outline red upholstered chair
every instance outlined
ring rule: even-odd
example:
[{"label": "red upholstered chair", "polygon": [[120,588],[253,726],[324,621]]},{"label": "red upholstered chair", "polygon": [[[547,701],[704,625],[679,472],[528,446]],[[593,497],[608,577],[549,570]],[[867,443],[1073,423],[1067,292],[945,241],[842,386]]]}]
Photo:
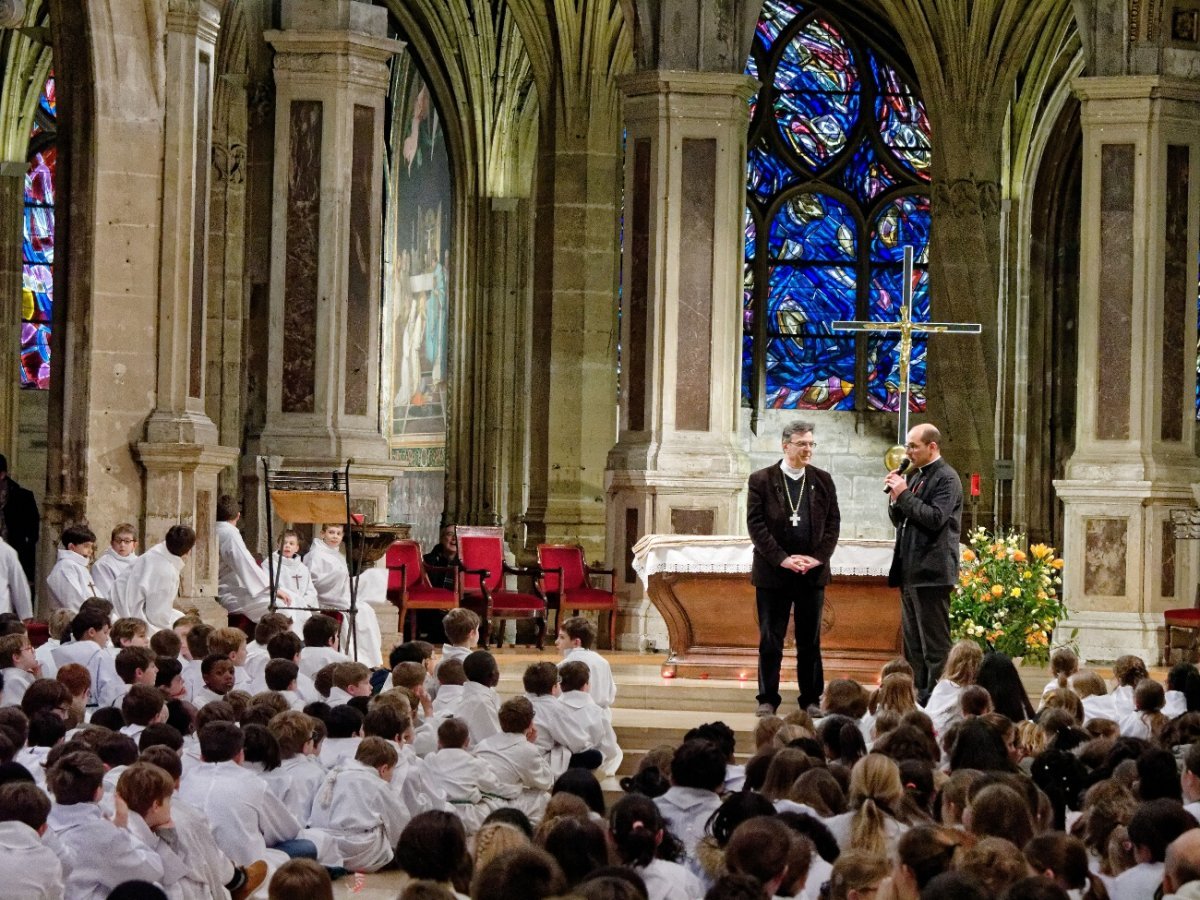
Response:
[{"label": "red upholstered chair", "polygon": [[[536,644],[539,650],[543,648],[545,628],[546,603],[537,584],[538,569],[534,568],[515,568],[505,564],[503,533],[500,527],[457,526],[456,530],[459,558],[458,605],[473,609],[481,615],[480,645],[486,647],[492,621],[513,618],[535,618],[538,628]],[[534,577],[533,593],[506,590],[505,574]],[[503,630],[497,627],[497,647],[503,642]]]},{"label": "red upholstered chair", "polygon": [[256,627],[256,623],[244,614],[236,613],[227,613],[227,623],[229,627],[238,629],[244,632],[247,636],[248,641],[253,641]]},{"label": "red upholstered chair", "polygon": [[1184,629],[1191,632],[1191,642],[1184,652],[1183,662],[1186,662],[1200,650],[1200,608],[1181,608],[1164,611],[1165,627],[1165,642],[1163,660],[1165,665],[1172,665],[1172,629]]},{"label": "red upholstered chair", "polygon": [[[615,647],[615,629],[617,604],[614,586],[614,570],[593,568],[585,564],[583,548],[578,545],[554,544],[539,544],[537,548],[539,566],[542,571],[541,585],[548,609],[555,610],[555,629],[560,625],[563,611],[607,611],[609,615],[609,648]],[[592,587],[590,579],[592,574],[609,576],[609,586],[606,590]]]},{"label": "red upholstered chair", "polygon": [[454,590],[431,586],[426,570],[438,572],[453,572],[457,577],[457,569],[449,567],[425,566],[420,544],[413,540],[397,540],[390,545],[386,552],[386,564],[388,571],[387,599],[398,608],[398,629],[403,640],[409,640],[409,632],[415,610],[434,610],[445,611],[455,607],[458,601]]}]

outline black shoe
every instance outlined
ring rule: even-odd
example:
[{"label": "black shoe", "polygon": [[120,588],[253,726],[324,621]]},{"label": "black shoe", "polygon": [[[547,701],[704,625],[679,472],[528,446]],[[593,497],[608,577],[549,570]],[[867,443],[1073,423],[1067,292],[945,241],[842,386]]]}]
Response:
[{"label": "black shoe", "polygon": [[772,704],[764,702],[758,705],[755,715],[760,718],[775,715],[776,709]]}]

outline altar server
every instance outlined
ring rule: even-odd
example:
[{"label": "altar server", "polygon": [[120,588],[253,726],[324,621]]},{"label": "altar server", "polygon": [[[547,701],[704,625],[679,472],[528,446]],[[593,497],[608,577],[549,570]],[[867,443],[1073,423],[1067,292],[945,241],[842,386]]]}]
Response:
[{"label": "altar server", "polygon": [[466,678],[460,703],[454,715],[468,725],[471,743],[475,744],[501,731],[498,715],[500,700],[495,688],[499,681],[499,668],[492,654],[485,650],[475,650],[462,663]]},{"label": "altar server", "polygon": [[85,525],[73,525],[64,530],[61,537],[62,548],[58,550],[56,563],[46,579],[46,586],[52,603],[55,607],[78,611],[84,601],[97,593],[88,567],[90,563],[95,543],[95,534]]},{"label": "altar server", "polygon": [[[309,569],[322,607],[348,611],[350,605],[350,576],[346,561],[339,552],[343,537],[343,525],[324,525],[319,539],[313,541],[304,560]],[[356,627],[357,659],[372,668],[382,665],[382,640],[376,612],[367,602],[357,603]],[[344,620],[342,628],[342,647],[348,647],[347,636],[348,624]]]},{"label": "altar server", "polygon": [[288,529],[282,533],[280,550],[272,555],[270,564],[275,566],[277,586],[289,596],[285,601],[277,591],[279,611],[289,616],[297,634],[302,634],[303,623],[313,614],[304,608],[316,608],[320,601],[310,573],[299,552],[300,545],[298,533]]},{"label": "altar server", "polygon": [[391,862],[402,830],[409,817],[399,798],[389,786],[399,754],[389,741],[373,736],[362,739],[353,759],[342,762],[329,773],[317,793],[310,820],[311,826],[334,835],[346,868],[358,872],[376,872]]},{"label": "altar server", "polygon": [[545,809],[553,782],[553,776],[546,760],[535,744],[537,734],[532,703],[525,697],[513,697],[503,703],[499,711],[499,721],[502,731],[479,742],[475,748],[475,755],[489,765],[499,783],[520,792],[508,802],[526,814],[535,825],[539,822]]},{"label": "altar server", "polygon": [[91,567],[91,574],[97,595],[111,600],[113,588],[120,577],[138,557],[136,550],[137,543],[135,526],[128,523],[121,523],[114,528],[111,534],[110,545]]},{"label": "altar server", "polygon": [[300,822],[309,822],[316,793],[324,780],[326,772],[315,756],[314,719],[298,710],[275,714],[267,725],[279,743],[281,762],[279,767],[263,773],[262,777],[272,792]]},{"label": "altar server", "polygon": [[585,662],[568,661],[559,668],[561,695],[558,701],[570,711],[567,720],[586,731],[588,748],[599,750],[603,757],[602,769],[605,775],[614,775],[622,762],[623,755],[611,724],[600,707],[595,704],[590,695],[590,671]]},{"label": "altar server", "polygon": [[11,782],[0,786],[0,882],[9,896],[41,900],[61,900],[64,896],[63,873],[61,864],[51,847],[41,841],[41,834],[46,831],[46,821],[51,808],[50,801],[38,786],[25,782]]},{"label": "altar server", "polygon": [[131,564],[115,584],[113,602],[118,616],[140,618],[147,622],[150,632],[172,628],[176,620],[184,615],[173,606],[178,595],[181,575],[186,558],[196,543],[196,532],[189,526],[180,524],[168,529],[163,542],[155,545]]},{"label": "altar server", "polygon": [[423,759],[422,773],[429,784],[443,792],[462,822],[468,836],[475,834],[489,814],[503,804],[502,798],[506,792],[489,766],[468,751],[469,731],[464,721],[451,717],[442,722],[438,729],[438,750]]},{"label": "altar server", "polygon": [[[270,609],[270,586],[267,574],[255,561],[236,526],[241,516],[240,506],[235,498],[224,494],[218,499],[216,532],[218,547],[218,602],[229,613],[243,615],[256,622]],[[283,604],[291,604],[291,593],[281,589],[276,592]]]},{"label": "altar server", "polygon": [[12,612],[23,620],[32,618],[32,604],[29,586],[15,549],[0,537],[0,613]]},{"label": "altar server", "polygon": [[110,623],[109,618],[98,605],[86,604],[71,621],[70,630],[73,640],[58,647],[53,652],[54,661],[59,669],[70,663],[77,663],[86,667],[92,679],[88,699],[88,706],[110,706],[125,693],[125,685],[116,670],[113,656],[108,650]]},{"label": "altar server", "polygon": [[603,656],[593,650],[597,634],[595,625],[586,617],[576,616],[567,619],[559,626],[556,646],[564,656],[564,663],[572,660],[584,662],[590,670],[590,693],[594,702],[603,710],[607,719],[611,722],[611,709],[616,697],[616,688],[609,663]]}]

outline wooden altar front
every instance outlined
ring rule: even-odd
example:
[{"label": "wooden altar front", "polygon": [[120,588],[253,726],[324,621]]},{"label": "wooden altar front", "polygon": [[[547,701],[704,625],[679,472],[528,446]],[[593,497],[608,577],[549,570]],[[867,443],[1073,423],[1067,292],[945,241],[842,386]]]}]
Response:
[{"label": "wooden altar front", "polygon": [[[643,577],[650,599],[666,621],[670,645],[668,664],[674,666],[676,677],[751,679],[757,678],[758,623],[754,588],[750,582],[751,545],[747,537],[698,537],[658,535],[644,538],[635,549],[635,567]],[[892,549],[891,542],[850,541],[840,544],[831,562],[832,583],[826,588],[822,635],[822,653],[826,681],[842,676],[873,684],[883,663],[901,653],[901,624],[899,593],[886,584]],[[789,623],[781,676],[786,681],[795,679],[794,635]]]}]

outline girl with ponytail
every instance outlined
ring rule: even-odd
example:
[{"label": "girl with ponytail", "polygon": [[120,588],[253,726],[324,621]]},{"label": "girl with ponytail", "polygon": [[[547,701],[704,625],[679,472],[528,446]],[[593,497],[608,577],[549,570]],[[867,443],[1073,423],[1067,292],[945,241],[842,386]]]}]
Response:
[{"label": "girl with ponytail", "polygon": [[912,825],[925,823],[929,820],[920,813],[906,797],[898,765],[891,758],[875,753],[869,753],[854,766],[851,774],[848,812],[830,819],[826,823],[841,848],[862,850],[894,859],[899,838]]},{"label": "girl with ponytail", "polygon": [[621,863],[635,870],[645,881],[649,900],[686,900],[703,896],[705,892],[698,878],[685,868],[672,860],[682,855],[682,846],[668,831],[655,803],[649,798],[636,794],[628,794],[620,799],[610,811],[609,827],[613,843]]}]

